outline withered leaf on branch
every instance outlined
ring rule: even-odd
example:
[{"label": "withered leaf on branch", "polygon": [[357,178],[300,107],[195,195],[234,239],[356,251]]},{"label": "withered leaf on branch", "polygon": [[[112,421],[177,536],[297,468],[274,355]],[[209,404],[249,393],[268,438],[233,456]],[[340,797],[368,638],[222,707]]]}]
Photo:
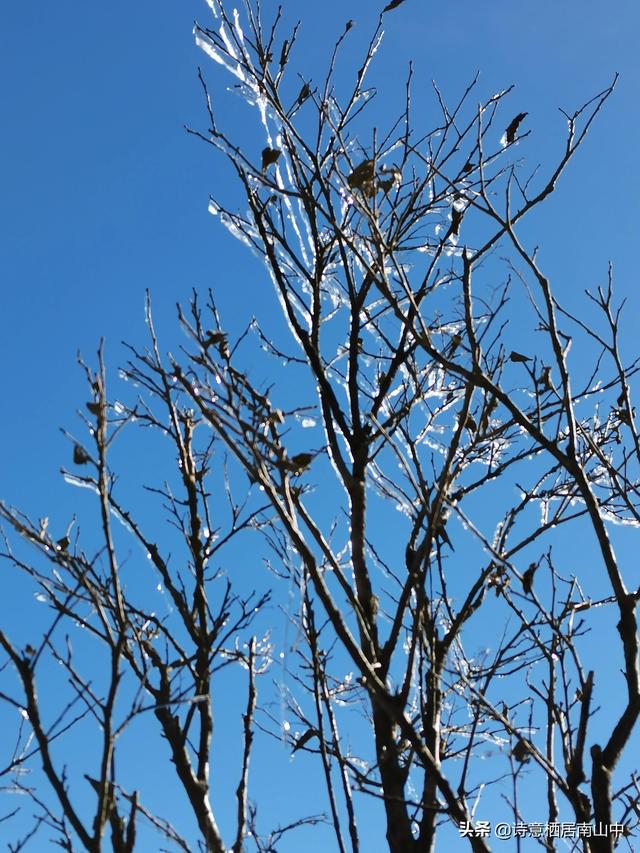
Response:
[{"label": "withered leaf on branch", "polygon": [[297,469],[303,469],[308,467],[311,463],[314,457],[312,453],[303,452],[295,455],[290,460],[292,465]]},{"label": "withered leaf on branch", "polygon": [[223,357],[227,357],[229,353],[228,340],[227,333],[216,330],[207,332],[203,341],[204,346],[208,348],[212,346],[216,346]]},{"label": "withered leaf on branch", "polygon": [[304,82],[296,100],[295,106],[300,106],[309,98],[311,94],[311,90],[308,83]]},{"label": "withered leaf on branch", "polygon": [[289,43],[288,39],[285,39],[282,47],[279,62],[280,69],[286,64],[288,58],[289,48]]},{"label": "withered leaf on branch", "polygon": [[283,463],[284,467],[295,475],[300,475],[309,467],[314,457],[313,453],[302,452],[293,456],[289,459],[284,458]]},{"label": "withered leaf on branch", "polygon": [[526,112],[521,112],[512,120],[506,129],[505,133],[507,145],[515,141],[519,126],[524,119],[529,114]]},{"label": "withered leaf on branch", "polygon": [[225,332],[215,330],[207,332],[204,342],[206,346],[210,346],[219,344],[227,341],[227,336]]},{"label": "withered leaf on branch", "polygon": [[280,156],[282,152],[278,149],[267,147],[263,148],[262,155],[262,172],[265,173],[268,167],[276,163]]},{"label": "withered leaf on branch", "polygon": [[84,465],[90,461],[90,457],[82,447],[81,445],[75,443],[73,453],[73,462],[78,465]]},{"label": "withered leaf on branch", "polygon": [[512,351],[509,357],[511,362],[516,363],[525,363],[531,361],[531,358],[527,356],[516,351]]},{"label": "withered leaf on branch", "polygon": [[616,410],[621,423],[631,427],[633,417],[635,417],[635,407],[631,413],[626,406]]},{"label": "withered leaf on branch", "polygon": [[347,181],[351,189],[363,189],[372,182],[375,176],[374,161],[369,158],[358,165],[351,173],[348,177]]},{"label": "withered leaf on branch", "polygon": [[522,582],[523,590],[526,594],[530,594],[532,590],[534,576],[536,571],[538,567],[538,563],[532,562],[528,567],[523,574],[522,578]]},{"label": "withered leaf on branch", "polygon": [[543,391],[551,391],[555,390],[553,383],[551,379],[551,372],[552,368],[549,366],[543,366],[541,374],[538,380],[539,385]]},{"label": "withered leaf on branch", "polygon": [[475,433],[478,429],[477,423],[470,413],[466,418],[464,423],[464,427],[468,430]]},{"label": "withered leaf on branch", "polygon": [[452,357],[460,345],[462,341],[462,336],[458,333],[456,333],[451,336],[447,357]]},{"label": "withered leaf on branch", "polygon": [[390,167],[384,167],[380,169],[379,178],[379,185],[382,190],[387,193],[395,186],[398,186],[402,180],[402,175],[400,170],[395,166]]},{"label": "withered leaf on branch", "polygon": [[504,567],[496,565],[493,570],[488,576],[487,581],[487,588],[493,588],[496,597],[504,593],[504,592],[510,584],[510,579]]},{"label": "withered leaf on branch", "polygon": [[452,544],[449,536],[446,530],[446,525],[451,513],[450,507],[445,505],[440,508],[440,511],[437,519],[434,519],[433,531],[435,538],[448,545],[453,550],[455,550]]},{"label": "withered leaf on branch", "polygon": [[384,8],[382,12],[383,14],[396,8],[402,4],[406,0],[391,0],[391,2]]},{"label": "withered leaf on branch", "polygon": [[458,236],[461,222],[463,218],[465,210],[452,207],[451,212],[451,222],[450,233]]},{"label": "withered leaf on branch", "polygon": [[519,740],[512,750],[512,755],[516,761],[517,761],[521,764],[527,763],[531,758],[531,746],[527,740]]}]

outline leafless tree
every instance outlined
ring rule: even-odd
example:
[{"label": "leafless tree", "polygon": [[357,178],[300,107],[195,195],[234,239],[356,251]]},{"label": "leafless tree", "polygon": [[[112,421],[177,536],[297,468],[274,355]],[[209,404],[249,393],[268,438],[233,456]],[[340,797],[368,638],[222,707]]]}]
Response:
[{"label": "leafless tree", "polygon": [[[21,724],[15,746],[2,771],[12,781],[9,790],[29,795],[36,808],[34,826],[8,849],[21,850],[33,837],[41,850],[45,830],[53,831],[52,842],[65,849],[103,850],[105,832],[110,834],[110,848],[122,853],[136,849],[140,819],[171,843],[170,849],[194,850],[191,836],[181,837],[170,821],[148,809],[137,788],[127,789],[117,757],[132,751],[126,735],[136,722],[154,717],[175,777],[185,794],[196,824],[199,849],[226,851],[211,805],[210,790],[229,781],[209,777],[214,723],[213,686],[223,669],[240,664],[247,672],[247,696],[244,709],[244,751],[239,769],[237,837],[233,850],[240,850],[248,816],[246,794],[257,685],[268,655],[268,640],[250,634],[250,625],[268,599],[268,593],[237,594],[226,572],[215,566],[234,539],[260,526],[261,507],[235,502],[228,490],[213,507],[207,488],[215,443],[210,437],[204,446],[195,435],[194,413],[180,404],[155,347],[139,356],[149,373],[140,381],[149,393],[135,408],[108,402],[102,352],[96,374],[85,368],[91,395],[84,417],[93,446],[72,440],[73,471],[62,470],[71,484],[90,489],[97,497],[97,532],[87,545],[74,530],[74,519],[60,538],[50,530],[48,517],[35,524],[18,512],[2,505],[0,513],[9,526],[40,553],[38,562],[18,555],[6,538],[4,555],[35,582],[38,602],[48,605],[49,618],[30,614],[30,637],[41,627],[40,637],[21,647],[0,630],[0,643],[17,682],[1,698],[20,713]],[[166,469],[164,485],[152,490],[163,507],[149,525],[136,518],[123,499],[107,457],[120,433],[134,421],[149,432],[160,432],[175,458]],[[68,738],[90,738],[84,785],[95,794],[90,805],[76,780],[84,763],[72,746],[73,767],[64,760]],[[54,803],[25,774],[37,756]],[[132,537],[142,549],[121,558],[126,541]],[[173,529],[172,553],[166,552],[165,524]],[[125,526],[128,538],[113,529],[115,518]],[[143,836],[140,845],[148,850],[150,841]]]},{"label": "leafless tree", "polygon": [[[348,21],[319,83],[291,74],[298,28],[282,36],[280,12],[268,27],[255,6],[246,5],[244,21],[212,0],[213,24],[196,27],[196,42],[229,75],[262,134],[245,141],[228,136],[204,74],[200,75],[210,127],[191,131],[231,166],[240,195],[230,201],[211,197],[210,212],[265,263],[290,334],[279,340],[248,314],[245,333],[231,341],[211,293],[178,312],[189,343],[178,356],[162,356],[148,305],[151,348],[132,352],[125,373],[144,393],[132,408],[108,403],[103,368],[87,377],[94,393],[88,406],[95,451],[76,443],[73,460],[91,473],[67,475],[98,494],[104,543],[93,558],[6,507],[1,512],[9,527],[36,546],[51,565],[39,570],[7,548],[8,557],[40,585],[55,614],[39,645],[25,652],[0,636],[25,698],[5,700],[22,709],[62,818],[43,805],[41,821],[54,826],[70,850],[72,831],[89,850],[97,850],[109,822],[115,850],[131,850],[139,799],[117,783],[114,758],[118,733],[137,715],[154,713],[208,850],[226,850],[210,806],[209,759],[213,720],[211,679],[221,665],[242,663],[249,673],[234,850],[275,850],[284,831],[320,819],[311,815],[262,835],[247,781],[253,731],[288,738],[294,760],[315,762],[325,786],[328,818],[339,852],[368,850],[362,824],[373,811],[383,811],[390,853],[434,850],[438,833],[478,852],[491,847],[477,820],[486,808],[515,824],[545,825],[536,838],[542,848],[606,851],[629,843],[640,817],[640,782],[630,761],[640,701],[636,612],[640,591],[629,591],[633,570],[615,554],[616,527],[640,523],[638,488],[639,441],[630,387],[640,362],[620,355],[621,307],[614,297],[612,275],[586,293],[584,312],[564,304],[521,223],[550,196],[615,87],[615,81],[578,108],[564,112],[565,144],[557,163],[528,174],[522,156],[530,132],[526,113],[508,111],[510,88],[477,103],[475,79],[454,105],[435,87],[439,126],[423,131],[412,117],[412,71],[398,117],[379,116],[366,78],[382,39],[382,19],[349,90],[336,78],[352,27]],[[269,656],[249,632],[255,601],[219,587],[207,568],[217,550],[247,530],[260,533],[275,586],[297,593],[284,657],[289,678],[280,688],[288,720],[256,704],[256,680]],[[178,453],[180,496],[169,482],[158,492],[186,547],[185,568],[178,573],[117,494],[105,454],[115,435],[133,420],[165,433]],[[103,741],[93,824],[81,823],[50,745],[85,715],[94,719]],[[133,601],[123,580],[110,528],[115,514],[141,544],[170,601],[178,628]],[[109,655],[100,691],[82,674],[69,647],[58,640],[69,618],[78,621]],[[35,690],[36,673],[45,654],[61,662],[71,696],[63,715],[44,723]],[[222,534],[210,516],[210,495],[227,483],[227,526]],[[114,714],[124,671],[138,691],[116,726]],[[568,820],[595,830],[573,840],[555,837],[553,828]],[[213,447],[226,448],[228,469],[210,466]],[[607,646],[612,669],[593,654],[595,642]],[[17,750],[6,769],[13,772],[31,753]],[[165,821],[153,820],[176,843],[178,834]]]}]

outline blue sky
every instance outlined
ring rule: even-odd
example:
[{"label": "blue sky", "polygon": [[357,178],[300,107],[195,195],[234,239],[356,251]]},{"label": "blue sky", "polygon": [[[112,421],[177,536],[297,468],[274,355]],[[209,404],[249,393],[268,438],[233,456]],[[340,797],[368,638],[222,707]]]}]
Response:
[{"label": "blue sky", "polygon": [[[0,497],[36,515],[69,514],[76,498],[57,474],[70,450],[58,427],[75,428],[74,412],[84,401],[83,379],[74,361],[78,349],[90,360],[104,335],[112,379],[125,356],[119,341],[145,342],[144,291],[151,290],[156,320],[166,341],[176,340],[175,303],[187,299],[192,288],[213,288],[231,330],[247,321],[243,291],[250,293],[252,310],[267,320],[275,308],[259,265],[206,214],[209,192],[224,194],[225,177],[204,145],[186,135],[183,124],[207,127],[195,71],[199,63],[211,78],[217,71],[193,45],[193,18],[208,22],[205,2],[122,2],[82,4],[62,0],[57,4],[7,3],[0,8],[0,106],[3,128],[0,164],[0,347],[2,412],[0,454]],[[573,109],[621,73],[620,84],[538,224],[556,239],[544,241],[541,252],[561,295],[572,301],[583,289],[604,281],[608,259],[614,262],[618,292],[628,297],[627,329],[633,345],[639,305],[635,259],[639,219],[640,67],[637,57],[640,6],[631,0],[618,3],[609,15],[593,0],[523,2],[462,0],[452,5],[408,0],[385,20],[386,39],[373,73],[383,104],[401,98],[408,59],[415,61],[415,102],[427,125],[434,103],[429,90],[432,77],[453,100],[479,69],[479,92],[485,97],[514,82],[513,114],[526,109],[532,134],[525,153],[531,166],[560,150],[565,123],[556,108]],[[355,19],[354,45],[363,44],[375,26],[378,3],[328,0],[317,4],[285,3],[286,16],[304,21],[298,56],[301,74],[314,77],[347,19]],[[232,123],[233,100],[220,105]],[[263,9],[267,18],[277,4],[264,0]]]}]

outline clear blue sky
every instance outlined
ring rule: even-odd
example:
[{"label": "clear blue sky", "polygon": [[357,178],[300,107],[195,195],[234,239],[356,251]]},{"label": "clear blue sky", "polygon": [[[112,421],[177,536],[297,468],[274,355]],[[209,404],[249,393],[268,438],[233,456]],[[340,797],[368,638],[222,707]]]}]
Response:
[{"label": "clear blue sky", "polygon": [[[207,214],[208,194],[220,190],[216,164],[204,146],[185,134],[183,124],[207,127],[195,71],[199,63],[211,77],[218,70],[195,48],[191,31],[194,18],[207,22],[207,4],[191,0],[84,3],[62,0],[56,3],[3,3],[0,9],[0,112],[3,130],[0,151],[0,340],[1,388],[0,496],[38,516],[69,512],[76,498],[56,473],[70,453],[58,427],[75,427],[74,410],[86,399],[74,358],[78,349],[90,359],[103,335],[112,378],[124,357],[119,341],[145,342],[144,290],[151,289],[157,321],[166,339],[175,338],[174,302],[187,300],[191,288],[215,287],[223,314],[240,327],[247,318],[237,300],[245,281],[261,276],[260,268]],[[480,93],[487,96],[514,82],[517,88],[509,99],[515,113],[525,109],[532,135],[526,154],[531,166],[560,147],[565,124],[556,107],[572,109],[603,88],[619,70],[620,84],[545,214],[545,226],[558,237],[542,249],[560,293],[577,292],[604,280],[608,259],[614,260],[618,290],[629,297],[628,326],[631,333],[639,309],[636,260],[639,216],[640,64],[637,59],[640,7],[635,0],[622,0],[609,11],[594,0],[488,0],[438,4],[425,0],[408,0],[385,20],[386,39],[373,75],[384,99],[400,98],[408,59],[415,59],[416,102],[425,112],[425,126],[434,107],[428,90],[433,77],[452,100],[480,69]],[[349,17],[357,22],[355,45],[372,32],[381,4],[352,0],[306,3],[285,2],[286,16],[303,18],[299,71],[313,77]],[[266,317],[276,306],[264,287],[252,306]],[[264,0],[267,18],[277,4]]]}]

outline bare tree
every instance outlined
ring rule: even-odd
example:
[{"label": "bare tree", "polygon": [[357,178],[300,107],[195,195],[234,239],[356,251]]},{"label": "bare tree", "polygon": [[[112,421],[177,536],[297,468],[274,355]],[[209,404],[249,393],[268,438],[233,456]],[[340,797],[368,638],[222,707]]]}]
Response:
[{"label": "bare tree", "polygon": [[[247,819],[246,790],[258,679],[268,659],[268,639],[249,634],[251,624],[268,599],[268,592],[239,595],[221,566],[215,567],[230,543],[247,531],[259,529],[261,508],[236,503],[228,490],[213,507],[206,487],[216,443],[209,437],[205,445],[195,437],[194,413],[176,401],[176,391],[161,365],[155,339],[153,348],[138,357],[149,373],[141,380],[149,395],[134,408],[107,400],[105,371],[101,351],[96,374],[85,368],[91,395],[84,415],[93,447],[72,439],[73,471],[62,470],[68,481],[97,494],[97,535],[84,547],[72,520],[61,539],[50,531],[48,517],[36,524],[7,506],[0,507],[2,518],[40,553],[40,562],[20,557],[5,538],[5,556],[37,584],[37,600],[48,605],[51,616],[42,620],[41,637],[20,648],[0,630],[0,642],[18,683],[1,697],[21,713],[22,724],[13,753],[2,770],[5,778],[13,778],[13,790],[29,795],[36,808],[33,828],[8,849],[17,851],[49,828],[54,843],[67,850],[103,850],[103,835],[110,833],[110,848],[121,853],[135,850],[140,817],[176,849],[194,850],[192,841],[181,836],[169,820],[150,811],[136,788],[127,789],[119,761],[132,747],[119,745],[136,721],[154,717],[174,770],[172,774],[184,791],[198,830],[199,849],[226,851],[211,805],[210,793],[219,780],[209,778],[214,722],[213,685],[222,669],[240,664],[248,672],[244,722],[244,753],[239,771],[237,837],[242,839]],[[167,466],[164,485],[152,489],[164,508],[149,525],[136,518],[120,495],[107,455],[122,430],[133,422],[163,436],[175,457],[174,472]],[[84,773],[84,783],[96,793],[91,807],[77,782],[80,758],[71,769],[64,757],[66,743],[89,727],[91,773]],[[54,800],[44,797],[38,785],[23,777],[37,755]],[[131,536],[140,546],[133,559],[119,557]],[[172,553],[167,553],[162,521],[173,529]],[[130,534],[124,539],[112,526],[116,518]],[[48,682],[43,696],[37,684]],[[30,631],[38,630],[36,613]]]},{"label": "bare tree", "polygon": [[[525,112],[506,113],[509,88],[475,105],[477,80],[452,104],[434,87],[440,124],[423,131],[412,118],[410,71],[402,110],[392,121],[377,115],[366,77],[382,38],[381,21],[348,92],[336,83],[336,69],[352,26],[347,22],[320,83],[291,74],[298,27],[282,37],[280,15],[266,27],[257,8],[247,4],[245,22],[213,0],[214,26],[196,26],[197,44],[228,73],[260,124],[260,143],[229,137],[201,72],[210,128],[195,133],[232,166],[242,203],[211,197],[209,210],[265,263],[291,336],[280,341],[248,315],[243,335],[230,341],[212,295],[178,312],[190,342],[179,356],[162,356],[148,307],[152,347],[132,354],[124,373],[145,391],[132,408],[107,404],[103,368],[89,377],[94,452],[76,443],[73,460],[92,472],[73,479],[98,493],[104,543],[93,559],[5,506],[2,518],[56,567],[38,570],[7,548],[9,558],[39,583],[55,614],[38,647],[26,652],[0,637],[26,699],[4,698],[23,709],[61,817],[46,808],[41,816],[71,846],[71,832],[94,851],[110,821],[114,850],[131,850],[139,798],[118,785],[113,762],[118,732],[137,714],[154,712],[207,850],[226,850],[211,809],[209,765],[213,720],[211,680],[220,665],[242,663],[249,672],[234,849],[275,850],[284,831],[321,818],[311,815],[262,835],[248,785],[248,764],[256,717],[256,680],[269,656],[249,635],[254,600],[217,588],[207,568],[218,548],[249,529],[262,535],[275,585],[297,591],[297,604],[286,611],[294,640],[283,650],[290,679],[280,690],[289,714],[284,730],[296,760],[315,760],[326,788],[327,816],[340,852],[366,850],[362,825],[372,811],[383,810],[390,853],[434,850],[437,834],[483,852],[491,845],[478,819],[485,808],[529,830],[544,849],[612,850],[636,831],[640,812],[640,781],[628,761],[640,705],[636,608],[640,596],[615,552],[613,525],[639,525],[638,438],[630,385],[640,363],[620,355],[621,307],[614,298],[612,276],[587,294],[584,314],[564,306],[521,223],[550,196],[615,87],[615,80],[579,108],[565,111],[565,147],[557,162],[530,174],[515,154],[531,132]],[[133,513],[118,500],[105,454],[114,436],[131,420],[167,433],[178,454],[180,497],[168,482],[159,493],[186,547],[186,567],[176,574]],[[77,707],[95,719],[103,742],[93,824],[82,823],[69,798],[64,769],[56,769],[49,744],[74,722]],[[110,529],[114,513],[143,547],[172,604],[176,628],[128,597]],[[95,690],[57,638],[69,618],[76,619],[108,652],[104,688]],[[62,662],[72,697],[59,719],[42,723],[34,677],[45,653]],[[208,509],[214,481],[227,483],[227,532],[219,533]],[[124,670],[139,691],[116,727],[114,713]],[[619,675],[613,677],[592,655],[595,635],[608,644]],[[283,722],[264,704],[258,730],[281,738]],[[589,565],[581,572],[567,543],[585,542]],[[575,840],[558,838],[557,828],[570,818],[583,829]],[[228,469],[210,467],[212,447],[226,447]],[[13,772],[30,753],[15,754],[6,769]],[[156,818],[162,831],[176,843],[176,831]],[[614,682],[623,694],[617,702],[607,699]]]}]

